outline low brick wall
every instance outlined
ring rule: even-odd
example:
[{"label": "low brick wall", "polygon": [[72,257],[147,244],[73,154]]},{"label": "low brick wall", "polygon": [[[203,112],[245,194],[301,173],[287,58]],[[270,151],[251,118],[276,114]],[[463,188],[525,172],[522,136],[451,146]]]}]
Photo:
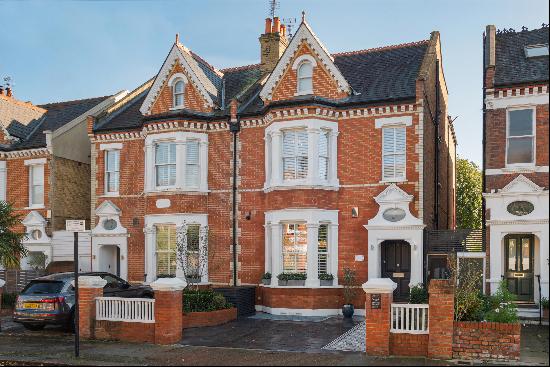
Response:
[{"label": "low brick wall", "polygon": [[[343,304],[342,288],[306,288],[284,287],[274,288],[259,286],[256,290],[256,304],[272,308],[307,309],[333,309],[340,310]],[[364,309],[365,305],[365,294],[358,289],[357,296],[354,302],[355,309]],[[277,282],[277,278],[271,281]]]},{"label": "low brick wall", "polygon": [[493,360],[519,360],[520,356],[520,346],[521,324],[517,323],[511,324],[488,322],[454,322],[453,357],[459,359],[470,359]]},{"label": "low brick wall", "polygon": [[420,334],[398,333],[390,333],[390,354],[397,356],[419,356],[423,357],[427,356],[428,348],[429,334]]},{"label": "low brick wall", "polygon": [[108,321],[95,321],[95,326],[94,335],[95,339],[106,340],[111,340],[141,343],[155,343],[155,323],[149,323],[120,322]]},{"label": "low brick wall", "polygon": [[230,308],[221,310],[206,312],[194,312],[183,314],[182,327],[183,329],[200,327],[215,326],[224,324],[233,320],[237,319],[237,308]]}]

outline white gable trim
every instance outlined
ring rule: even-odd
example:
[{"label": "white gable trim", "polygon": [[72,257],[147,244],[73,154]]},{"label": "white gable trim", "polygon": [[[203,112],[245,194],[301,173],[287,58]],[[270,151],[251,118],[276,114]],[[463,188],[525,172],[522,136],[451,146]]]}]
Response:
[{"label": "white gable trim", "polygon": [[169,54],[161,68],[157,76],[140,109],[140,112],[145,115],[149,113],[151,108],[175,63],[179,61],[180,65],[186,70],[193,85],[194,85],[206,102],[207,106],[213,107],[214,103],[210,95],[210,93],[217,96],[218,92],[216,88],[205,75],[189,53],[176,44],[174,44]]},{"label": "white gable trim", "polygon": [[265,101],[271,99],[273,90],[278,83],[288,66],[291,60],[301,45],[304,39],[311,49],[327,70],[338,85],[338,89],[344,92],[351,92],[351,87],[334,63],[334,59],[319,40],[305,21],[300,26],[291,41],[275,68],[268,78],[260,93],[260,97]]},{"label": "white gable trim", "polygon": [[175,81],[180,79],[184,81],[185,84],[189,83],[188,82],[188,78],[182,73],[174,73],[170,78],[167,84],[168,86],[172,87]]},{"label": "white gable trim", "polygon": [[312,65],[312,67],[316,67],[317,65],[315,58],[308,54],[304,54],[296,58],[292,66],[292,70],[296,70],[300,64],[304,61],[309,61]]}]

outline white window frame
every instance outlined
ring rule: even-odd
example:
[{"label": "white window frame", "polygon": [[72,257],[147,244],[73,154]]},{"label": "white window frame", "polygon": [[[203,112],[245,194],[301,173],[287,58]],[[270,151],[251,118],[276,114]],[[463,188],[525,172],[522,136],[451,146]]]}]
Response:
[{"label": "white window frame", "polygon": [[[295,96],[306,95],[313,94],[313,78],[315,70],[317,63],[314,57],[308,54],[304,54],[296,58],[293,63],[292,68],[296,73],[296,91]],[[299,73],[300,67],[305,63],[310,63],[312,68],[311,85],[311,90],[300,91],[299,86],[300,88],[300,77]]]},{"label": "white window frame", "polygon": [[[534,167],[536,164],[536,106],[530,105],[523,105],[521,106],[516,106],[510,107],[506,109],[506,133],[505,156],[505,168],[509,169],[530,167]],[[533,140],[532,145],[532,156],[533,160],[529,163],[520,163],[508,164],[508,157],[509,139],[517,138],[521,138],[524,137],[532,137]],[[532,110],[532,135],[518,136],[510,137],[509,133],[510,125],[510,112],[518,110],[528,110]]]},{"label": "white window frame", "polygon": [[[147,283],[155,281],[157,272],[156,263],[156,226],[160,225],[171,224],[176,226],[176,238],[178,231],[185,231],[187,225],[196,224],[200,225],[202,230],[208,226],[208,214],[179,213],[181,214],[174,214],[146,215],[144,224],[145,240],[145,271]],[[200,284],[207,284],[209,279],[208,268],[209,264],[205,264],[205,270],[202,276]],[[184,280],[185,275],[178,261],[177,263],[176,276]],[[199,243],[199,251],[208,251],[208,241],[206,237],[206,242]]]},{"label": "white window frame", "polygon": [[[176,187],[177,174],[178,156],[177,150],[178,146],[176,142],[171,140],[159,140],[154,143],[154,166],[155,186],[156,190],[160,191],[165,190],[172,189]],[[176,169],[174,180],[174,184],[163,185],[159,185],[158,180],[158,168],[165,166],[171,166],[173,165]],[[168,151],[168,157],[171,158],[170,145],[174,145],[175,149],[174,150],[175,157],[174,158],[174,163],[171,163],[169,158],[168,162],[162,163],[157,163],[157,147],[162,144],[166,144],[169,146]]]},{"label": "white window frame", "polygon": [[274,280],[269,287],[278,287],[277,276],[283,272],[283,250],[282,246],[283,232],[283,225],[290,223],[305,223],[307,227],[307,265],[306,269],[307,277],[304,288],[315,288],[320,287],[320,283],[318,271],[318,234],[319,226],[324,224],[328,225],[327,231],[328,246],[327,259],[327,273],[334,276],[333,286],[338,287],[338,210],[312,209],[283,209],[285,210],[269,211],[265,213],[265,272],[271,272]]},{"label": "white window frame", "polygon": [[[24,165],[28,167],[28,185],[29,183],[28,191],[28,195],[29,209],[38,209],[45,208],[45,202],[46,194],[45,190],[46,186],[46,168],[47,158],[40,158],[38,159],[32,159],[24,161]],[[43,188],[42,197],[42,203],[33,203],[33,172],[36,166],[42,166],[42,184]]]},{"label": "white window frame", "polygon": [[[400,116],[383,118],[379,118],[375,120],[375,128],[381,129],[381,170],[380,168],[381,175],[381,179],[380,183],[398,183],[407,181],[407,170],[408,166],[407,157],[408,159],[407,150],[407,143],[409,131],[408,127],[412,126],[412,116],[408,115]],[[384,163],[383,165],[384,154],[383,143],[384,145],[383,136],[383,128],[405,128],[405,162],[404,177],[395,177],[392,179],[388,179],[384,178]]]},{"label": "white window frame", "polygon": [[[337,147],[338,123],[329,121],[313,119],[305,119],[303,120],[281,121],[273,123],[266,128],[265,133],[265,157],[266,179],[264,186],[264,191],[267,192],[275,190],[296,189],[314,189],[339,190],[339,181],[337,175]],[[285,180],[283,176],[283,132],[290,129],[306,129],[308,136],[308,169],[306,179]],[[328,149],[328,166],[327,179],[323,179],[319,177],[319,135],[324,132],[329,134]]]},{"label": "white window frame", "polygon": [[0,161],[0,201],[6,201],[7,197],[7,165],[6,161]]},{"label": "white window frame", "polygon": [[[406,152],[406,146],[407,132],[405,126],[387,126],[382,129],[382,180],[385,182],[401,182],[406,181],[407,155]],[[389,130],[394,130],[394,140],[393,145],[395,149],[397,142],[395,136],[395,131],[399,129],[403,131],[405,136],[405,149],[401,152],[397,152],[394,148],[394,151],[389,153],[385,153],[385,146],[384,133]],[[386,156],[394,156],[392,157],[400,156],[404,156],[404,160],[405,164],[403,174],[402,176],[396,176],[395,173],[397,170],[397,165],[395,159],[393,168],[394,172],[394,177],[386,177],[385,167],[384,160]]]},{"label": "white window frame", "polygon": [[[179,131],[175,132],[154,134],[147,135],[145,142],[145,192],[150,193],[169,191],[186,191],[208,193],[208,135],[203,133],[187,132]],[[175,185],[157,187],[156,182],[155,149],[156,144],[163,142],[172,142],[176,144],[176,178]],[[199,141],[199,153],[198,186],[187,186],[185,178],[187,170],[187,158],[186,145],[188,141]]]},{"label": "white window frame", "polygon": [[[185,107],[185,89],[188,83],[188,78],[182,73],[175,73],[169,78],[167,85],[171,88],[172,102],[172,106],[169,110],[179,110]],[[183,89],[182,93],[176,93],[175,88],[176,82],[183,82]],[[182,104],[176,106],[176,95],[182,95]]]},{"label": "white window frame", "polygon": [[[118,196],[120,189],[120,149],[106,149],[104,152],[104,164],[105,168],[104,181],[104,195],[109,196]],[[117,165],[118,171],[112,171],[112,172],[108,170],[108,159],[110,154],[115,154],[116,152],[117,158]],[[118,174],[117,175],[116,186],[116,191],[109,191],[109,176],[114,173]]]}]

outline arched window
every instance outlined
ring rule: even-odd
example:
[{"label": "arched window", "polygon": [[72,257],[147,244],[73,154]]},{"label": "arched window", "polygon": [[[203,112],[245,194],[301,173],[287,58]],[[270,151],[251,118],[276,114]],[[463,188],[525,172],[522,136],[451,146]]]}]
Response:
[{"label": "arched window", "polygon": [[297,75],[298,85],[297,90],[298,94],[305,94],[312,93],[313,91],[312,79],[313,69],[311,62],[307,61],[303,61],[297,69]]},{"label": "arched window", "polygon": [[185,84],[183,80],[179,80],[174,83],[173,90],[173,106],[174,108],[179,107],[183,107],[184,103],[184,92]]}]

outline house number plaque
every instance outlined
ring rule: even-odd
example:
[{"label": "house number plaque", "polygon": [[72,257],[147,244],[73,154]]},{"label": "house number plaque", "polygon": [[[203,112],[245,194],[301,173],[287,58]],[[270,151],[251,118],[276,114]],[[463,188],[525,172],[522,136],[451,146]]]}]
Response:
[{"label": "house number plaque", "polygon": [[380,309],[381,307],[381,295],[379,294],[372,294],[371,297],[371,309]]}]

